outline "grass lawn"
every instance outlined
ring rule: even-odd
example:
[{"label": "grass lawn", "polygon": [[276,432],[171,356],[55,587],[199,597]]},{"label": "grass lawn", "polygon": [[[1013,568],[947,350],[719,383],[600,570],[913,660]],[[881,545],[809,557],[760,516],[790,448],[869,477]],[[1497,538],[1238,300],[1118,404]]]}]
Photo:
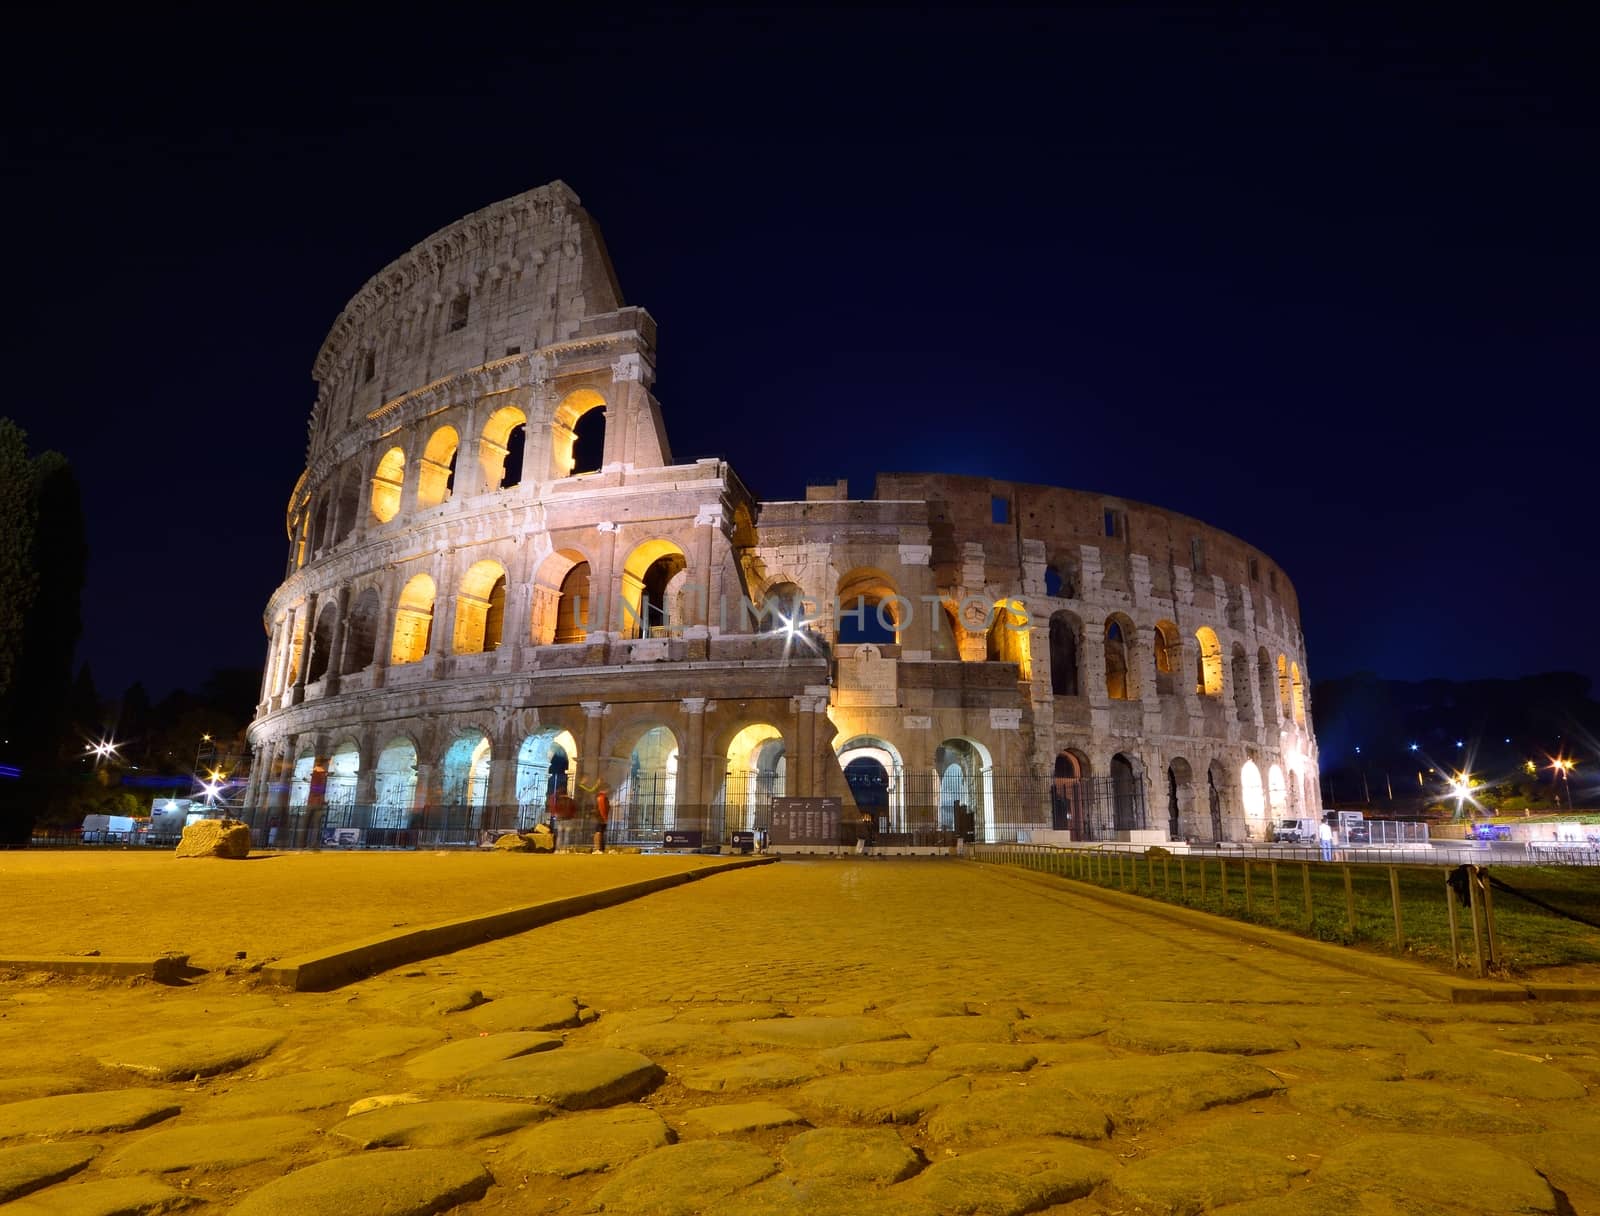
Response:
[{"label": "grass lawn", "polygon": [[[1394,952],[1396,944],[1390,870],[1398,878],[1402,929],[1406,954],[1450,968],[1451,952],[1445,881],[1451,867],[1253,861],[1191,857],[1148,858],[1143,855],[1073,851],[1029,853],[1025,850],[1015,859],[1026,866],[1328,941]],[[1569,920],[1500,889],[1493,892],[1494,925],[1504,971],[1522,975],[1543,967],[1600,963],[1600,929]],[[1511,887],[1600,926],[1600,871],[1587,867],[1516,867],[1494,868],[1491,875]],[[1473,965],[1472,923],[1466,907],[1459,906],[1458,923],[1464,966]]]}]

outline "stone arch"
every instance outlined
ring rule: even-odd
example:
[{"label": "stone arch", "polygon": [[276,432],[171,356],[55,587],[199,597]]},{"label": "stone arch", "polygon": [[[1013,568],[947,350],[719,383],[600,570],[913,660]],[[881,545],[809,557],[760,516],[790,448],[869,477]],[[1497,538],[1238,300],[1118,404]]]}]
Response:
[{"label": "stone arch", "polygon": [[419,573],[408,580],[401,592],[396,610],[390,660],[391,666],[419,661],[426,656],[430,649],[435,595],[435,582],[427,573]]},{"label": "stone arch", "polygon": [[468,728],[458,732],[446,749],[441,761],[441,781],[442,803],[445,807],[481,810],[487,805],[492,755],[492,745],[487,734],[480,729]]},{"label": "stone arch", "polygon": [[1209,626],[1200,626],[1195,635],[1198,647],[1196,678],[1196,694],[1220,700],[1224,691],[1224,675],[1221,643],[1214,629]]},{"label": "stone arch", "polygon": [[554,413],[551,451],[552,457],[550,476],[557,479],[599,471],[603,464],[604,444],[607,407],[606,399],[593,389],[581,388],[568,393],[557,406]]},{"label": "stone arch", "polygon": [[590,566],[585,554],[579,549],[567,547],[556,550],[543,559],[534,575],[530,619],[530,637],[535,645],[562,644],[585,641],[591,605]]},{"label": "stone arch", "polygon": [[937,610],[939,615],[934,622],[931,655],[934,660],[961,661],[960,642],[963,632],[959,622],[955,605],[949,599],[940,599]]},{"label": "stone arch", "polygon": [[612,823],[620,829],[619,838],[653,838],[663,831],[674,826],[678,812],[677,804],[680,751],[676,734],[669,726],[651,721],[643,721],[618,734],[614,741],[610,767],[621,771],[617,779],[607,779],[613,793]]},{"label": "stone arch", "polygon": [[1232,647],[1231,664],[1233,687],[1233,696],[1236,718],[1240,723],[1249,724],[1253,722],[1250,661],[1242,644],[1235,642]]},{"label": "stone arch", "polygon": [[418,753],[415,741],[408,737],[402,736],[391,739],[381,750],[375,768],[373,827],[397,829],[408,827],[415,800],[418,781],[417,766]]},{"label": "stone arch", "polygon": [[986,635],[986,660],[1015,664],[1019,680],[1031,680],[1031,621],[1025,605],[1019,599],[1003,599],[996,602],[992,614],[993,619]]},{"label": "stone arch", "polygon": [[1063,748],[1057,754],[1053,763],[1051,794],[1051,825],[1054,830],[1065,830],[1071,833],[1074,840],[1088,839],[1090,835],[1087,813],[1087,781],[1090,770],[1089,759],[1083,752],[1071,748]]},{"label": "stone arch", "polygon": [[905,621],[906,601],[900,597],[894,580],[884,571],[869,567],[857,567],[843,574],[836,585],[836,595],[839,617],[835,622],[835,643],[840,644],[895,644]]},{"label": "stone arch", "polygon": [[[877,818],[887,817],[895,826],[904,822],[905,768],[900,752],[893,744],[876,735],[858,735],[835,745],[835,753],[851,794],[856,812],[865,811]],[[844,809],[847,820],[853,806],[846,802]],[[852,764],[857,766],[852,780]]]},{"label": "stone arch", "polygon": [[992,755],[985,745],[969,737],[951,737],[942,741],[934,751],[935,770],[939,778],[938,822],[941,829],[951,830],[956,827],[954,802],[958,800],[972,812],[978,841],[998,840],[998,834]]},{"label": "stone arch", "polygon": [[631,550],[623,565],[622,579],[623,633],[630,637],[646,637],[669,633],[685,623],[684,607],[679,593],[683,580],[673,581],[687,571],[687,559],[683,550],[674,542],[659,537],[639,543]]},{"label": "stone arch", "polygon": [[785,796],[787,785],[787,754],[783,734],[776,726],[766,722],[746,725],[731,738],[725,752],[726,760],[722,796],[725,823],[728,830],[747,830],[764,829],[769,826],[772,799]]},{"label": "stone arch", "polygon": [[1145,813],[1142,780],[1135,758],[1119,751],[1112,756],[1110,764],[1111,793],[1114,830],[1119,832],[1143,829],[1145,825]]},{"label": "stone arch", "polygon": [[405,471],[406,457],[403,448],[396,446],[387,450],[380,459],[371,482],[370,499],[370,511],[373,520],[379,524],[389,522],[398,514],[401,505]]},{"label": "stone arch", "polygon": [[1264,725],[1271,727],[1278,721],[1277,712],[1277,702],[1270,654],[1264,646],[1258,650],[1257,663],[1258,692],[1261,712]]},{"label": "stone arch", "polygon": [[307,667],[307,683],[313,683],[321,680],[329,673],[333,645],[337,624],[337,609],[333,602],[323,604],[317,615]]},{"label": "stone arch", "polygon": [[1271,764],[1267,774],[1267,797],[1268,817],[1275,822],[1287,817],[1289,810],[1288,789],[1283,769],[1277,764]]},{"label": "stone arch", "polygon": [[1180,666],[1181,647],[1178,629],[1174,622],[1163,619],[1156,622],[1154,631],[1153,648],[1158,691],[1169,693],[1174,691],[1174,674]]},{"label": "stone arch", "polygon": [[353,604],[347,623],[343,662],[343,674],[349,674],[364,670],[374,662],[380,625],[381,605],[379,594],[375,587],[369,586],[360,592]]},{"label": "stone arch", "polygon": [[760,605],[754,613],[757,633],[793,633],[806,622],[806,597],[801,587],[792,581],[780,580],[769,585],[763,593]]},{"label": "stone arch", "polygon": [[1284,722],[1290,721],[1292,713],[1292,688],[1286,655],[1280,653],[1277,658],[1279,719]]},{"label": "stone arch", "polygon": [[422,508],[437,506],[449,499],[454,489],[460,437],[454,427],[445,424],[434,431],[428,441],[419,464],[417,495],[417,507]]},{"label": "stone arch", "polygon": [[324,822],[336,826],[348,826],[347,821],[356,801],[361,759],[360,746],[354,739],[346,738],[336,745],[329,758],[324,800],[326,810]]},{"label": "stone arch", "polygon": [[347,539],[355,527],[360,513],[363,482],[358,469],[353,468],[346,471],[339,485],[332,543],[336,545]]},{"label": "stone arch", "polygon": [[1130,701],[1138,699],[1137,670],[1132,660],[1137,633],[1132,621],[1125,614],[1117,613],[1107,617],[1104,628],[1104,660],[1106,693],[1109,699]]},{"label": "stone arch", "polygon": [[549,726],[527,736],[518,749],[515,793],[519,827],[528,826],[544,818],[549,799],[554,793],[571,791],[576,782],[578,767],[578,754],[576,741],[570,731],[558,726]]},{"label": "stone arch", "polygon": [[1049,623],[1050,676],[1052,694],[1058,696],[1076,696],[1080,693],[1079,646],[1081,623],[1076,615],[1066,610],[1059,610],[1051,615]]},{"label": "stone arch", "polygon": [[1292,698],[1293,719],[1296,724],[1304,726],[1306,720],[1305,697],[1304,688],[1298,663],[1290,663],[1290,678]]},{"label": "stone arch", "polygon": [[1253,759],[1246,759],[1240,770],[1241,807],[1244,815],[1247,833],[1263,827],[1266,817],[1266,798],[1260,768]]},{"label": "stone arch", "polygon": [[495,410],[485,422],[479,438],[479,460],[483,487],[490,490],[513,488],[521,482],[526,439],[527,416],[521,408],[508,405]]},{"label": "stone arch", "polygon": [[1219,843],[1227,838],[1224,819],[1225,807],[1231,802],[1232,782],[1228,768],[1218,759],[1213,759],[1207,767],[1206,812],[1210,839]]},{"label": "stone arch", "polygon": [[1070,599],[1077,599],[1079,590],[1079,566],[1076,558],[1069,556],[1058,556],[1051,559],[1045,570],[1045,594],[1049,596]]},{"label": "stone arch", "polygon": [[303,740],[298,745],[296,758],[291,773],[288,808],[293,813],[303,813],[308,806],[316,772],[316,758],[314,750],[306,750],[312,747],[310,740]]},{"label": "stone arch", "polygon": [[1167,829],[1172,839],[1179,840],[1184,839],[1192,829],[1195,809],[1194,771],[1186,759],[1174,756],[1169,762],[1166,774],[1165,804]]},{"label": "stone arch", "polygon": [[328,547],[330,536],[330,505],[328,493],[324,492],[319,494],[312,512],[310,528],[310,556],[314,558],[319,555]]},{"label": "stone arch", "polygon": [[502,640],[507,588],[506,570],[498,561],[487,559],[474,563],[461,578],[457,597],[452,650],[456,654],[474,654],[497,650]]}]

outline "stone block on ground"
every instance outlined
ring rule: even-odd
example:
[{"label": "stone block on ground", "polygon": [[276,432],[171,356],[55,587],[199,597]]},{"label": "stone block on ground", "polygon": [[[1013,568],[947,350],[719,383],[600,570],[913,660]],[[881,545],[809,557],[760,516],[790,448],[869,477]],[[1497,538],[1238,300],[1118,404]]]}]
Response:
[{"label": "stone block on ground", "polygon": [[406,1062],[402,1069],[410,1076],[422,1080],[447,1080],[461,1077],[488,1065],[531,1054],[551,1051],[562,1047],[561,1037],[539,1032],[512,1032],[457,1040],[433,1049]]},{"label": "stone block on ground", "polygon": [[639,1158],[674,1141],[672,1129],[654,1112],[635,1105],[606,1110],[590,1111],[561,1116],[518,1133],[503,1149],[500,1160],[529,1173],[549,1175],[563,1178],[604,1171]]},{"label": "stone block on ground", "polygon": [[476,1100],[446,1100],[403,1104],[363,1113],[345,1120],[330,1129],[330,1134],[350,1140],[363,1150],[378,1147],[443,1147],[471,1140],[508,1133],[551,1116],[548,1108],[525,1104]]},{"label": "stone block on ground", "polygon": [[242,859],[247,857],[251,848],[250,830],[244,823],[230,819],[203,819],[185,826],[175,852],[177,858],[215,857],[227,859]]},{"label": "stone block on ground", "polygon": [[1084,1011],[1068,1011],[1028,1018],[1014,1024],[1014,1033],[1025,1039],[1035,1038],[1048,1041],[1066,1041],[1082,1039],[1102,1034],[1108,1029],[1109,1021],[1100,1013]]},{"label": "stone block on ground", "polygon": [[932,1204],[918,1197],[902,1193],[903,1188],[873,1191],[864,1190],[859,1184],[828,1178],[795,1177],[785,1174],[770,1178],[713,1203],[704,1209],[704,1216],[944,1216]]},{"label": "stone block on ground", "polygon": [[1106,1039],[1115,1046],[1148,1052],[1161,1053],[1202,1051],[1223,1054],[1251,1055],[1294,1050],[1301,1045],[1295,1036],[1283,1030],[1246,1022],[1209,1020],[1184,1021],[1143,1020],[1112,1026]]},{"label": "stone block on ground", "polygon": [[1146,1123],[1174,1115],[1267,1096],[1285,1087],[1272,1072],[1234,1056],[1192,1053],[1144,1057],[1130,1057],[1058,1066],[1030,1074],[1044,1084],[1058,1086],[1108,1110],[1115,1122]]},{"label": "stone block on ground", "polygon": [[688,1056],[727,1056],[736,1054],[742,1049],[741,1043],[729,1036],[721,1025],[685,1024],[674,1022],[626,1027],[607,1036],[604,1041],[605,1046],[642,1053],[653,1057]]},{"label": "stone block on ground", "polygon": [[784,1016],[783,1008],[769,1003],[738,1003],[726,1005],[705,1005],[689,1008],[677,1014],[674,1020],[687,1024],[714,1024],[745,1021],[764,1021]]},{"label": "stone block on ground", "polygon": [[970,1080],[947,1071],[928,1069],[911,1069],[894,1072],[830,1077],[811,1082],[799,1088],[795,1094],[795,1101],[830,1113],[865,1122],[913,1123],[943,1103],[965,1097],[971,1087]]},{"label": "stone block on ground", "polygon": [[950,1044],[936,1049],[926,1061],[930,1067],[965,1073],[976,1072],[1024,1072],[1032,1068],[1038,1061],[1036,1054],[1027,1047],[1013,1044],[980,1042]]},{"label": "stone block on ground", "polygon": [[469,1022],[479,1029],[493,1033],[516,1031],[548,1031],[580,1026],[582,1019],[578,1002],[570,996],[549,996],[529,995],[495,999],[472,1010],[466,1015]]},{"label": "stone block on ground", "polygon": [[822,1128],[799,1133],[782,1146],[781,1156],[787,1172],[805,1178],[829,1179],[856,1185],[895,1183],[913,1176],[923,1165],[920,1156],[904,1143],[897,1131],[888,1127],[866,1129],[844,1128]]},{"label": "stone block on ground", "polygon": [[1294,1116],[1269,1116],[1251,1119],[1235,1119],[1212,1125],[1189,1143],[1129,1162],[1116,1174],[1112,1189],[1129,1207],[1143,1212],[1190,1216],[1225,1205],[1268,1196],[1284,1196],[1296,1179],[1304,1177],[1319,1159],[1326,1135],[1314,1119]]},{"label": "stone block on ground", "polygon": [[1054,1136],[1083,1140],[1102,1140],[1111,1134],[1111,1123],[1103,1109],[1062,1090],[1033,1085],[978,1092],[940,1107],[928,1118],[928,1133],[934,1140],[981,1144]]},{"label": "stone block on ground", "polygon": [[683,1117],[685,1126],[695,1131],[715,1135],[732,1135],[806,1123],[802,1116],[771,1102],[752,1102],[738,1104],[703,1106],[689,1110]]},{"label": "stone block on ground", "polygon": [[105,1179],[81,1183],[73,1181],[33,1193],[5,1207],[6,1216],[153,1216],[182,1211],[203,1202],[199,1197],[149,1178]]},{"label": "stone block on ground", "polygon": [[1017,1216],[1081,1198],[1114,1175],[1118,1164],[1112,1155],[1063,1140],[1037,1140],[978,1150],[938,1162],[923,1173],[898,1187],[931,1202],[939,1212],[954,1216]]},{"label": "stone block on ground", "polygon": [[1557,1200],[1546,1180],[1529,1164],[1482,1141],[1436,1136],[1393,1133],[1366,1136],[1350,1141],[1328,1155],[1313,1181],[1360,1190],[1368,1195],[1393,1196],[1448,1202],[1453,1210],[1503,1214],[1557,1213]]},{"label": "stone block on ground", "polygon": [[27,1136],[56,1138],[65,1136],[142,1128],[179,1113],[182,1107],[179,1095],[152,1089],[123,1089],[46,1097],[0,1106],[0,1140]]},{"label": "stone block on ground", "polygon": [[534,842],[529,838],[519,833],[513,832],[507,832],[495,838],[492,847],[496,852],[511,853],[525,853],[534,851]]},{"label": "stone block on ground", "polygon": [[233,1071],[268,1055],[285,1038],[281,1032],[245,1027],[222,1027],[201,1025],[184,1031],[166,1031],[120,1040],[112,1039],[98,1058],[103,1066],[139,1073],[158,1080],[185,1080]]},{"label": "stone block on ground", "polygon": [[204,1107],[205,1116],[239,1118],[272,1113],[289,1113],[347,1104],[359,1096],[374,1092],[382,1084],[371,1076],[342,1068],[287,1074],[262,1080],[238,1082],[225,1091],[216,1093]]},{"label": "stone block on ground", "polygon": [[728,1092],[749,1089],[781,1088],[815,1078],[824,1071],[819,1065],[801,1057],[784,1053],[768,1052],[738,1057],[684,1073],[679,1079],[686,1088],[702,1092]]},{"label": "stone block on ground", "polygon": [[87,1142],[28,1144],[0,1149],[0,1204],[67,1178],[84,1168],[98,1154],[99,1145]]},{"label": "stone block on ground", "polygon": [[155,1174],[179,1171],[207,1171],[232,1169],[288,1154],[314,1136],[317,1130],[311,1122],[290,1116],[268,1116],[262,1118],[176,1127],[153,1132],[119,1148],[100,1168],[106,1174]]},{"label": "stone block on ground", "polygon": [[665,1074],[652,1060],[636,1052],[603,1047],[599,1048],[570,1048],[520,1057],[482,1068],[462,1079],[462,1088],[474,1093],[540,1102],[573,1110],[612,1105],[641,1097],[659,1084]]},{"label": "stone block on ground", "polygon": [[731,1024],[727,1032],[742,1042],[782,1048],[823,1049],[852,1044],[904,1038],[906,1034],[898,1027],[881,1019],[860,1016],[848,1017],[807,1017],[779,1018]]},{"label": "stone block on ground", "polygon": [[846,1070],[883,1070],[909,1067],[924,1064],[936,1045],[926,1041],[907,1039],[896,1039],[887,1041],[852,1044],[826,1050],[816,1054],[818,1063],[829,1069]]},{"label": "stone block on ground", "polygon": [[1432,1131],[1496,1134],[1537,1132],[1543,1126],[1538,1120],[1495,1100],[1436,1083],[1415,1080],[1382,1082],[1351,1080],[1293,1086],[1288,1099],[1297,1109],[1322,1118],[1350,1123],[1371,1131],[1386,1125],[1394,1129],[1426,1128]]},{"label": "stone block on ground", "polygon": [[939,1044],[970,1043],[977,1042],[1008,1043],[1014,1040],[1012,1023],[1002,1018],[975,1015],[971,1016],[918,1018],[906,1021],[905,1026],[911,1037]]},{"label": "stone block on ground", "polygon": [[433,1216],[456,1205],[481,1198],[494,1182],[479,1160],[462,1152],[444,1149],[411,1149],[355,1154],[315,1164],[282,1177],[252,1192],[233,1208],[231,1216],[399,1216]]},{"label": "stone block on ground", "polygon": [[1522,1055],[1499,1050],[1465,1049],[1449,1046],[1433,1046],[1406,1054],[1407,1076],[1466,1086],[1479,1093],[1488,1093],[1520,1098],[1549,1100],[1583,1098],[1587,1092],[1585,1086],[1570,1074],[1550,1064]]},{"label": "stone block on ground", "polygon": [[777,1169],[776,1162],[755,1146],[738,1141],[706,1140],[664,1147],[616,1170],[611,1179],[594,1194],[593,1201],[601,1210],[638,1216],[694,1216],[711,1202],[734,1194],[772,1175]]}]

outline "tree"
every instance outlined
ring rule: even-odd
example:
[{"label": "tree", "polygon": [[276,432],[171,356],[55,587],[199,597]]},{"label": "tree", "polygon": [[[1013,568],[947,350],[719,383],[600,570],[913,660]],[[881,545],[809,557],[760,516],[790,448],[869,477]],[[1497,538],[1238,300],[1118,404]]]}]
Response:
[{"label": "tree", "polygon": [[0,707],[7,702],[15,676],[17,663],[22,649],[26,619],[35,597],[36,577],[32,564],[35,502],[25,433],[9,419],[0,418]]}]

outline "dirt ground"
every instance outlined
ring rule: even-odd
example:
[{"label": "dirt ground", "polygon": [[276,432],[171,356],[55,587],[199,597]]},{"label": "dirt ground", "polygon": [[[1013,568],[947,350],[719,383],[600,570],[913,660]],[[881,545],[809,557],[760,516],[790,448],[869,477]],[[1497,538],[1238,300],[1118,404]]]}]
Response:
[{"label": "dirt ground", "polygon": [[98,953],[108,956],[151,956],[167,952],[188,953],[194,966],[210,970],[230,964],[242,950],[250,962],[281,958],[409,925],[414,926],[581,893],[592,889],[697,868],[710,859],[698,856],[557,854],[551,855],[482,852],[256,853],[249,860],[177,859],[169,852],[78,851],[0,852],[0,955],[21,956]]}]

